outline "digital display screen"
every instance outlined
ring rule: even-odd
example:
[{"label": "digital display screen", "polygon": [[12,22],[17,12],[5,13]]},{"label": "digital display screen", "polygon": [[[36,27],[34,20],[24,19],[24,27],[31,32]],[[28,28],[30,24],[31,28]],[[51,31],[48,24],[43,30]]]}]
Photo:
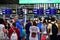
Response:
[{"label": "digital display screen", "polygon": [[51,8],[51,14],[54,15],[56,14],[56,8]]},{"label": "digital display screen", "polygon": [[28,8],[27,11],[28,14],[33,14],[33,8]]},{"label": "digital display screen", "polygon": [[12,14],[16,14],[16,9],[12,9]]},{"label": "digital display screen", "polygon": [[50,8],[46,9],[46,14],[49,15],[54,15],[58,12],[56,12],[56,8]]},{"label": "digital display screen", "polygon": [[45,9],[41,8],[39,10],[39,15],[43,15],[44,14],[44,10]]},{"label": "digital display screen", "polygon": [[19,0],[19,4],[29,4],[40,3],[60,3],[60,0]]},{"label": "digital display screen", "polygon": [[46,11],[45,11],[47,15],[50,15],[51,13],[51,9],[49,8],[50,9],[46,9]]},{"label": "digital display screen", "polygon": [[23,14],[23,12],[24,14],[23,9],[17,9],[17,13],[19,14]]},{"label": "digital display screen", "polygon": [[60,9],[57,9],[57,14],[60,14]]},{"label": "digital display screen", "polygon": [[12,10],[10,9],[2,9],[2,14],[11,14],[12,12]]},{"label": "digital display screen", "polygon": [[44,13],[44,9],[42,8],[38,9],[34,9],[33,12],[34,10],[34,14],[39,15],[43,15]]},{"label": "digital display screen", "polygon": [[38,15],[37,14],[39,13],[39,9],[35,9],[33,10],[34,14]]}]

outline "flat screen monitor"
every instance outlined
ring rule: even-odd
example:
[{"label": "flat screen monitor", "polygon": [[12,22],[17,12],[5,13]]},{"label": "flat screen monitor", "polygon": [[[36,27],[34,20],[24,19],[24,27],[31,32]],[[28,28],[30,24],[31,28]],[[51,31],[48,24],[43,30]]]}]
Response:
[{"label": "flat screen monitor", "polygon": [[29,14],[33,14],[33,8],[27,8],[27,13]]},{"label": "flat screen monitor", "polygon": [[11,14],[12,12],[12,10],[10,9],[2,9],[2,14]]},{"label": "flat screen monitor", "polygon": [[16,9],[12,9],[12,14],[16,14]]},{"label": "flat screen monitor", "polygon": [[33,9],[33,13],[36,15],[39,13],[39,9]]},{"label": "flat screen monitor", "polygon": [[39,15],[43,15],[44,13],[44,9],[42,8],[38,8],[40,9],[36,9],[32,10],[34,11],[34,14]]},{"label": "flat screen monitor", "polygon": [[40,8],[39,11],[39,15],[43,15],[44,13],[44,8]]},{"label": "flat screen monitor", "polygon": [[55,15],[57,12],[56,13],[57,9],[55,8],[51,8],[51,15]]},{"label": "flat screen monitor", "polygon": [[47,14],[45,15],[51,15],[51,9],[49,8],[50,9],[46,9],[45,13]]},{"label": "flat screen monitor", "polygon": [[57,9],[56,13],[57,11],[57,14],[60,14],[60,9]]},{"label": "flat screen monitor", "polygon": [[17,14],[23,14],[23,12],[24,14],[23,9],[17,9]]}]

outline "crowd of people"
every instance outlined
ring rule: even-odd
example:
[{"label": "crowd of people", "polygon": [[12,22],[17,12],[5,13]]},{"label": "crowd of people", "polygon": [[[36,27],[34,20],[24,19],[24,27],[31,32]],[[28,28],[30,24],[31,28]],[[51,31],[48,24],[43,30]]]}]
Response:
[{"label": "crowd of people", "polygon": [[41,17],[40,19],[39,17],[39,22],[37,23],[34,21],[31,22],[30,20],[27,20],[27,22],[25,26],[24,27],[23,22],[21,22],[17,19],[19,18],[13,18],[13,19],[10,23],[6,18],[5,20],[1,18],[0,19],[0,40],[57,40],[58,27],[57,20],[56,19],[52,17],[53,18],[46,18],[42,21]]}]

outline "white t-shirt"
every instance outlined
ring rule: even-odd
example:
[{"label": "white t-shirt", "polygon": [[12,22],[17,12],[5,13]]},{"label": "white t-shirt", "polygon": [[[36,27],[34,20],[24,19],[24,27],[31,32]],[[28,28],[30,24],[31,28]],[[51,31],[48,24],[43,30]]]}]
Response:
[{"label": "white t-shirt", "polygon": [[42,29],[42,34],[47,34],[47,26],[45,25],[43,25],[41,31]]},{"label": "white t-shirt", "polygon": [[[37,32],[39,32],[39,28],[36,26],[31,26],[30,29],[30,35],[29,40],[38,40],[38,36]],[[31,37],[32,33],[32,32],[36,33],[36,37],[35,38]]]},{"label": "white t-shirt", "polygon": [[2,24],[0,24],[0,38],[3,38],[4,36],[3,27],[5,26]]},{"label": "white t-shirt", "polygon": [[12,33],[11,38],[11,40],[17,40],[17,38],[18,38],[16,33]]}]

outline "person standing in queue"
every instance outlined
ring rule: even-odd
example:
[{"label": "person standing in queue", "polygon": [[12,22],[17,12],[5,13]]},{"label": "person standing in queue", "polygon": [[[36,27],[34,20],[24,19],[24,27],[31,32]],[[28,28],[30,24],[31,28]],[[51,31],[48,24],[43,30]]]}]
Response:
[{"label": "person standing in queue", "polygon": [[[41,33],[41,29],[43,25],[42,20],[43,19],[39,18],[39,24],[38,22],[37,26],[39,29]],[[38,34],[38,40],[41,40],[41,34]]]},{"label": "person standing in queue", "polygon": [[5,19],[4,25],[5,23],[5,29],[8,29],[6,30],[10,29],[10,23],[8,23],[8,19]]},{"label": "person standing in queue", "polygon": [[48,29],[50,37],[50,40],[57,40],[57,36],[58,30],[58,26],[55,22],[55,18],[51,18],[51,23],[48,24]]},{"label": "person standing in queue", "polygon": [[8,32],[10,28],[11,27],[9,22],[7,20],[9,19],[5,19],[4,23],[5,27],[5,28],[7,31],[5,33],[5,40],[8,40],[9,38]]},{"label": "person standing in queue", "polygon": [[30,33],[29,40],[38,40],[38,34],[41,34],[38,32],[40,32],[38,27],[37,26],[36,22],[34,20],[32,27],[31,25],[29,31],[30,29]]},{"label": "person standing in queue", "polygon": [[20,35],[19,39],[22,40],[24,39],[23,32],[23,27],[21,22],[19,20],[18,22],[18,17],[15,17],[14,20],[15,24],[16,22],[16,26],[20,31]]},{"label": "person standing in queue", "polygon": [[4,34],[7,30],[5,28],[4,21],[1,17],[0,20],[0,40],[5,40],[5,39],[4,36],[5,38]]},{"label": "person standing in queue", "polygon": [[47,23],[44,19],[42,28],[41,31],[42,36],[41,34],[41,40],[47,40]]},{"label": "person standing in queue", "polygon": [[12,27],[10,28],[8,33],[9,35],[9,40],[19,40],[20,31],[17,27],[16,29],[16,23],[12,23]]},{"label": "person standing in queue", "polygon": [[26,33],[26,40],[29,40],[30,31],[29,30],[30,26],[32,26],[31,22],[29,21],[31,20],[27,20],[27,24],[25,25]]}]

